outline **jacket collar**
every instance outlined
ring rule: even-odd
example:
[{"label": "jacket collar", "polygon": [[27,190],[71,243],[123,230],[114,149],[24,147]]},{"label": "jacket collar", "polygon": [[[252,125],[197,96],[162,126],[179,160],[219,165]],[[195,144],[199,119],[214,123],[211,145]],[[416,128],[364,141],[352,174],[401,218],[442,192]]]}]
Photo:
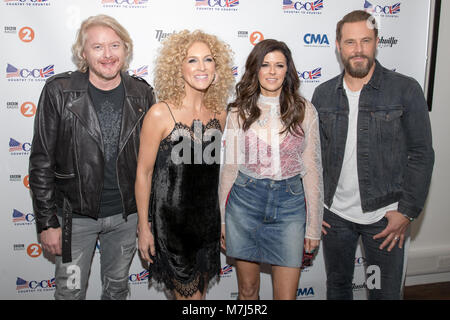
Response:
[{"label": "jacket collar", "polygon": [[[367,85],[371,86],[375,89],[379,89],[381,84],[383,73],[383,67],[376,58],[375,61],[375,69],[373,74]],[[338,80],[336,86],[336,90],[341,89],[343,89],[343,84],[345,72],[345,70],[339,75]]]}]

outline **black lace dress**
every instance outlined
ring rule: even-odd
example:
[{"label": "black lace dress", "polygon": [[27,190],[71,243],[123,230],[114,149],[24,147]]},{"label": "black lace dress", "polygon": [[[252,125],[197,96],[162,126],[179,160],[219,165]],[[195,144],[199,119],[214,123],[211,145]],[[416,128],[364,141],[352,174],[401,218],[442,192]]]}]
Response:
[{"label": "black lace dress", "polygon": [[218,197],[219,165],[221,129],[218,119],[212,119],[205,125],[196,119],[190,127],[174,120],[175,124],[173,131],[160,143],[153,172],[149,215],[152,221],[152,230],[155,240],[155,246],[156,256],[150,268],[154,280],[159,283],[163,283],[168,289],[173,290],[184,296],[191,296],[197,291],[203,292],[210,280],[219,275],[220,271],[220,217]]}]

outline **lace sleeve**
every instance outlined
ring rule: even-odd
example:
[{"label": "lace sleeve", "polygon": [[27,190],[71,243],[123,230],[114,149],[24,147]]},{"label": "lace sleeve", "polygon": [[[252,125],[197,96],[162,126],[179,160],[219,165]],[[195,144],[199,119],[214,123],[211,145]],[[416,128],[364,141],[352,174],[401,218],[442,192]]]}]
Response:
[{"label": "lace sleeve", "polygon": [[223,136],[222,143],[222,164],[220,173],[219,188],[219,201],[222,225],[225,223],[225,207],[229,193],[238,173],[238,163],[237,159],[238,155],[237,141],[239,130],[237,124],[237,113],[229,112],[227,117],[226,126]]},{"label": "lace sleeve", "polygon": [[321,228],[323,216],[323,179],[322,174],[321,151],[319,130],[318,117],[317,111],[311,103],[307,102],[305,110],[305,117],[302,125],[305,135],[305,148],[302,155],[302,159],[306,172],[303,178],[307,211],[307,221],[305,238],[316,240],[320,240],[321,236]]}]

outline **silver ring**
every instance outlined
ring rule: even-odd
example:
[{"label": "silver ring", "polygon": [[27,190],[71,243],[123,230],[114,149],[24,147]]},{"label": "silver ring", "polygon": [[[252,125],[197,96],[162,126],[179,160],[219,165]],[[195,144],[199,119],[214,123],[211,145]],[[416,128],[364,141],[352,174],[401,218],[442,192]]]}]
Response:
[{"label": "silver ring", "polygon": [[395,235],[394,240],[398,240],[399,238],[400,237],[396,236]]}]

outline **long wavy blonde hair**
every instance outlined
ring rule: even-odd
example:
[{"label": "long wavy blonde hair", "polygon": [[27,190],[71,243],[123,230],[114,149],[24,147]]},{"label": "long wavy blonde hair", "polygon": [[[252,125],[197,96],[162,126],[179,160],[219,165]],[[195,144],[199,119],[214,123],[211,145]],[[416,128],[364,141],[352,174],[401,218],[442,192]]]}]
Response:
[{"label": "long wavy blonde hair", "polygon": [[234,81],[234,77],[232,73],[232,52],[229,46],[213,35],[207,34],[199,30],[191,32],[187,30],[183,30],[168,37],[163,43],[158,55],[154,72],[154,85],[158,100],[171,102],[176,107],[181,107],[181,102],[185,95],[184,84],[181,80],[182,76],[182,64],[191,45],[195,42],[202,42],[208,45],[215,62],[216,72],[216,79],[207,90],[204,97],[205,107],[214,112],[220,112],[224,110],[233,87]]},{"label": "long wavy blonde hair", "polygon": [[107,15],[99,14],[101,15],[92,16],[83,21],[79,30],[77,34],[76,41],[72,46],[73,60],[77,66],[78,70],[82,72],[86,72],[89,67],[86,60],[83,56],[84,48],[87,36],[87,31],[90,27],[97,26],[101,26],[108,27],[115,31],[124,43],[126,53],[124,66],[122,67],[122,71],[126,71],[132,58],[133,52],[133,43],[131,38],[129,34],[125,28],[116,20],[112,17]]}]

